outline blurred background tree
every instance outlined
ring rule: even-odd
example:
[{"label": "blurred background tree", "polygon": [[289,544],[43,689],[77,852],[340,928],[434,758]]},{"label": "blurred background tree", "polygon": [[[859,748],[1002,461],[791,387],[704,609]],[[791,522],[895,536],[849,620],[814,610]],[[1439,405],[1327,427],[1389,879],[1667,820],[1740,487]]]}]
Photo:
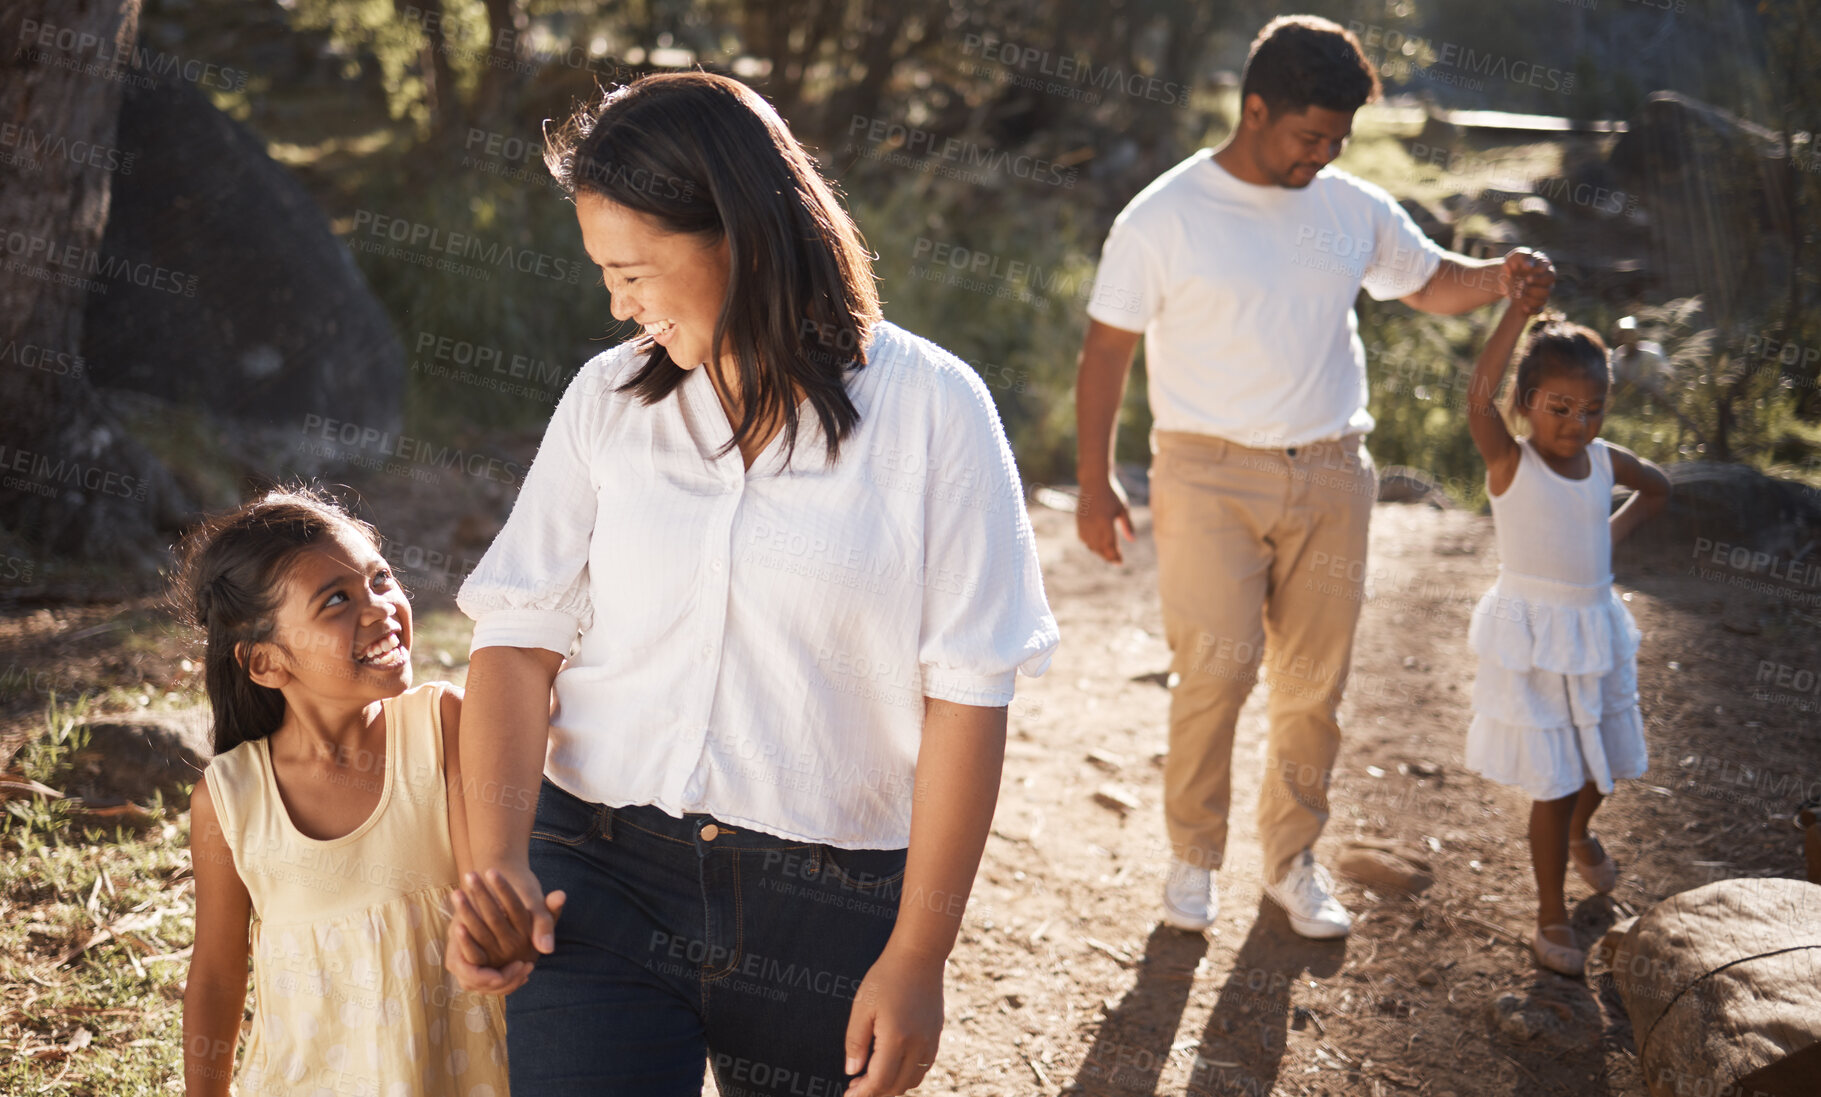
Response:
[{"label": "blurred background tree", "polygon": [[[742,78],[769,96],[843,190],[874,252],[888,316],[972,361],[991,387],[1029,479],[1065,480],[1073,464],[1072,375],[1095,261],[1111,219],[1140,188],[1197,147],[1223,140],[1237,109],[1236,80],[1252,35],[1273,14],[1308,9],[1354,28],[1386,80],[1387,103],[1361,113],[1342,166],[1389,188],[1443,244],[1491,255],[1522,242],[1547,247],[1564,268],[1558,307],[1605,333],[1625,314],[1643,315],[1676,364],[1675,392],[1614,407],[1608,433],[1658,460],[1715,457],[1810,475],[1821,452],[1821,301],[1815,234],[1821,219],[1821,0],[1667,0],[1660,4],[1487,5],[1469,0],[1223,0],[775,0],[144,0],[140,45],[243,70],[243,86],[206,89],[217,107],[253,130],[329,215],[409,355],[403,427],[414,434],[459,440],[537,436],[559,390],[504,399],[458,363],[423,369],[439,345],[483,346],[562,377],[629,331],[613,322],[598,283],[452,273],[360,246],[381,217],[583,263],[571,210],[544,174],[537,151],[543,122],[638,74],[698,67]],[[1477,503],[1479,477],[1454,390],[1488,322],[1483,316],[1444,320],[1361,299],[1361,335],[1368,348],[1379,462],[1422,467]],[[1141,361],[1122,420],[1121,459],[1144,463],[1149,422]],[[1456,111],[1548,116],[1558,123]]]}]

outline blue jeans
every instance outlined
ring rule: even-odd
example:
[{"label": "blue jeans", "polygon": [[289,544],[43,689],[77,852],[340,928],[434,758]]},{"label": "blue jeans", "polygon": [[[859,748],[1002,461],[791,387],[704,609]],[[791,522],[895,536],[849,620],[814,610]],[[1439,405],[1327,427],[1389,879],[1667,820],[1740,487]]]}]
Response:
[{"label": "blue jeans", "polygon": [[700,1094],[706,1060],[724,1097],[838,1097],[846,1088],[844,1037],[858,984],[883,950],[895,922],[906,850],[847,850],[779,838],[695,813],[679,820],[652,806],[615,808],[582,800],[545,780],[541,786],[530,850],[530,866],[546,892],[562,888],[569,898],[557,925],[555,952],[540,959],[528,982],[506,1000],[512,1090],[538,1097],[677,1097]]}]

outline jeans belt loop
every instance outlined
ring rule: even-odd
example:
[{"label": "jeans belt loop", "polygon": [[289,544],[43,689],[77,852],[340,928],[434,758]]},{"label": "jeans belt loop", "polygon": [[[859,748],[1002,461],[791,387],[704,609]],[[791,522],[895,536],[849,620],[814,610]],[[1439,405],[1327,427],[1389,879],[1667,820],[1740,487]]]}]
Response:
[{"label": "jeans belt loop", "polygon": [[611,841],[613,836],[613,821],[615,809],[611,806],[603,804],[597,816],[597,827],[600,837],[604,840]]}]

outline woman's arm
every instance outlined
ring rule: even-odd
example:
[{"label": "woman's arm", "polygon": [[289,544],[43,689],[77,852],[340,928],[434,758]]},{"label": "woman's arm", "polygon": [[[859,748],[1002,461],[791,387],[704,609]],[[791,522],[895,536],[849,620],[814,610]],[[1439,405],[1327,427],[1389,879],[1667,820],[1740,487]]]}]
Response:
[{"label": "woman's arm", "polygon": [[183,1034],[185,1093],[190,1097],[227,1097],[246,1003],[249,932],[252,910],[251,898],[238,873],[209,794],[206,775],[196,783],[191,802],[191,853],[196,901],[195,929],[191,963],[183,1000]]},{"label": "woman's arm", "polygon": [[[528,937],[501,945],[500,938],[482,931],[486,929],[459,887],[451,893],[452,919],[445,952],[445,966],[464,988],[506,995],[526,981],[533,965],[523,960],[512,960],[513,943],[524,945],[520,951],[530,952]],[[444,779],[446,784],[451,846],[460,883],[469,881],[473,868],[467,819],[467,805],[460,761],[462,689],[450,684],[439,699],[444,746]],[[519,919],[526,935],[530,932],[529,915]]]},{"label": "woman's arm", "polygon": [[943,1018],[942,977],[946,960],[954,945],[996,806],[1004,753],[1008,711],[926,698],[926,713],[916,769],[909,848],[898,915],[886,948],[860,984],[846,1033],[847,1073],[861,1073],[847,1092],[852,1097],[885,1097],[903,1093],[920,1082],[936,1055]]},{"label": "woman's arm", "polygon": [[1615,546],[1647,519],[1658,513],[1666,506],[1671,488],[1669,481],[1659,466],[1636,455],[1626,448],[1607,443],[1611,456],[1615,482],[1633,489],[1634,493],[1609,519],[1611,540]]},{"label": "woman's arm", "polygon": [[[528,863],[530,837],[547,746],[551,687],[563,656],[538,648],[482,647],[473,653],[467,678],[459,747],[460,791],[466,822],[470,872],[498,871],[531,914],[531,938],[538,951],[548,953],[554,949],[554,918],[547,907],[545,896]],[[466,988],[503,992],[500,984],[470,986]],[[451,947],[446,955],[457,959],[458,948]],[[451,971],[463,975],[451,961],[445,961]]]}]

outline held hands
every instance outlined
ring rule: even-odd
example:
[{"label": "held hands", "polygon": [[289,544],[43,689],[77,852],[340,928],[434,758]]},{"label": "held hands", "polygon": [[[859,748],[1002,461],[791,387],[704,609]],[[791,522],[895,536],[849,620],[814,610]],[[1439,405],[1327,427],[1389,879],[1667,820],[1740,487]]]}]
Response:
[{"label": "held hands", "polygon": [[[525,871],[528,881],[509,882],[499,869],[488,869],[484,876],[471,872],[466,875],[463,887],[452,894],[454,913],[450,923],[444,965],[464,990],[501,995],[510,994],[526,982],[538,956],[554,950],[554,925],[566,900],[565,892],[555,891],[544,897],[535,878]],[[525,889],[535,895],[536,911],[520,897]]]},{"label": "held hands", "polygon": [[1506,255],[1500,272],[1501,292],[1513,302],[1513,308],[1529,317],[1543,310],[1556,279],[1554,265],[1545,254],[1528,248],[1517,248]]},{"label": "held hands", "polygon": [[1116,476],[1109,474],[1105,482],[1082,483],[1077,506],[1077,529],[1080,540],[1095,554],[1113,563],[1123,563],[1118,543],[1120,533],[1128,543],[1135,540],[1126,495]]},{"label": "held hands", "polygon": [[846,1036],[846,1073],[856,1076],[846,1089],[846,1097],[896,1097],[920,1084],[936,1057],[943,1020],[943,960],[907,954],[888,945],[861,982],[855,997]]}]

